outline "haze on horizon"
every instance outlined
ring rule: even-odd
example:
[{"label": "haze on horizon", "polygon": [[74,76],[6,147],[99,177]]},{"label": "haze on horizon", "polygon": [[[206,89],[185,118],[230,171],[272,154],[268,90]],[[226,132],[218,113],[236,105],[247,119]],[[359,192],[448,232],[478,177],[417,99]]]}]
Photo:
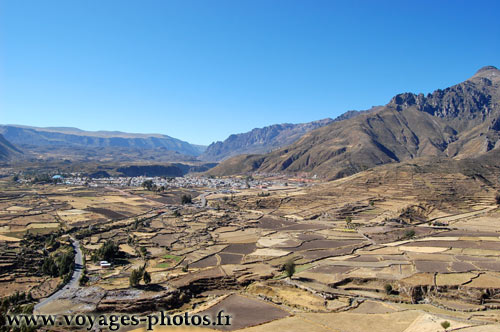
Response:
[{"label": "haze on horizon", "polygon": [[500,66],[499,23],[500,2],[494,1],[314,1],[159,1],[54,1],[0,0],[0,123],[50,127],[76,127],[86,130],[115,130],[138,133],[161,133],[196,144],[209,144],[233,134],[276,123],[291,122],[307,122],[335,116],[352,109],[360,110],[387,103],[392,96],[405,91],[426,93],[461,82],[486,65]]}]

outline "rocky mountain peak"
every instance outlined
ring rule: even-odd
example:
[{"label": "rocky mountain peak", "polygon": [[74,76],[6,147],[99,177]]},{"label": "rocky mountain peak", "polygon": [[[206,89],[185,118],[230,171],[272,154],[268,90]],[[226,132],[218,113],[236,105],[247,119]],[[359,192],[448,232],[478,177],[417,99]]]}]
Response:
[{"label": "rocky mountain peak", "polygon": [[478,70],[472,78],[472,79],[477,78],[484,78],[488,79],[493,82],[500,82],[500,70],[494,66],[485,66]]}]

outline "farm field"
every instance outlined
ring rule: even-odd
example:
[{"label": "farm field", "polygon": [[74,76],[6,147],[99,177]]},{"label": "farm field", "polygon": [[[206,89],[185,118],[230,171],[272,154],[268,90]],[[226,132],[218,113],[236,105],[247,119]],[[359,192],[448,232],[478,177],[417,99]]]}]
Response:
[{"label": "farm field", "polygon": [[[475,179],[456,174],[453,182],[449,173],[415,173],[409,165],[397,165],[360,173],[349,178],[303,187],[290,185],[286,190],[274,191],[241,189],[234,193],[207,194],[205,207],[195,192],[206,192],[206,188],[191,189],[192,203],[182,203],[183,190],[162,194],[136,188],[94,188],[59,185],[14,185],[4,180],[0,208],[1,282],[2,296],[9,296],[17,292],[29,293],[35,301],[46,297],[56,290],[64,277],[46,275],[36,268],[44,263],[44,256],[56,256],[71,245],[70,238],[78,239],[85,258],[85,280],[76,289],[63,293],[61,297],[37,309],[38,313],[84,312],[145,313],[166,310],[170,313],[194,312],[212,314],[222,309],[234,316],[234,324],[222,330],[261,331],[306,328],[312,331],[358,331],[362,330],[414,332],[438,331],[444,320],[461,331],[494,331],[500,328],[500,210],[495,200],[497,189]],[[138,271],[150,275],[150,281],[131,284],[131,276]],[[109,267],[99,266],[104,257],[112,263]],[[286,266],[292,264],[293,272],[287,273]],[[29,253],[19,262],[20,253]],[[114,254],[107,257],[105,247]]]}]

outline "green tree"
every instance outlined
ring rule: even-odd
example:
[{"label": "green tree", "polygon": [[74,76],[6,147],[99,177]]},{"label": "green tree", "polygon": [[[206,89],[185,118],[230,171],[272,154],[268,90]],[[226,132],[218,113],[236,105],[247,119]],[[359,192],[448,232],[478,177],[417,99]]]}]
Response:
[{"label": "green tree", "polygon": [[440,323],[442,324],[441,325],[445,331],[451,326],[450,322],[448,321],[444,321]]},{"label": "green tree", "polygon": [[86,271],[84,270],[79,280],[79,284],[80,286],[84,286],[89,280],[88,276],[86,275]]},{"label": "green tree", "polygon": [[96,254],[96,258],[99,260],[113,261],[118,255],[119,250],[118,245],[116,245],[113,241],[109,240],[100,248],[99,248]]},{"label": "green tree", "polygon": [[284,270],[287,277],[290,278],[293,276],[296,270],[296,266],[295,262],[291,259],[285,263],[283,267]]},{"label": "green tree", "polygon": [[140,248],[140,252],[143,257],[146,257],[148,253],[147,249],[145,247],[141,246]]},{"label": "green tree", "polygon": [[154,184],[152,180],[146,180],[142,183],[142,187],[148,190],[149,191],[151,191],[153,187]]},{"label": "green tree", "polygon": [[352,226],[352,217],[348,216],[346,218],[346,225],[349,230]]},{"label": "green tree", "polygon": [[144,271],[143,276],[143,280],[146,285],[147,285],[151,282],[151,278],[150,274],[146,271]]},{"label": "green tree", "polygon": [[48,275],[54,277],[58,275],[58,270],[57,265],[56,265],[54,260],[50,257],[46,257],[43,262],[41,268],[42,273],[46,275]]}]

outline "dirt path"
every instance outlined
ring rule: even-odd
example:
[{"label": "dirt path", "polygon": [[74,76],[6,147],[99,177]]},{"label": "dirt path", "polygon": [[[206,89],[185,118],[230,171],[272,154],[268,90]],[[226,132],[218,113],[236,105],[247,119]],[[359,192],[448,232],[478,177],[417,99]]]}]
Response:
[{"label": "dirt path", "polygon": [[439,217],[430,220],[428,220],[432,222],[439,221],[452,222],[461,219],[470,217],[489,212],[497,208],[497,206],[489,206],[479,210],[463,213],[458,214]]}]

